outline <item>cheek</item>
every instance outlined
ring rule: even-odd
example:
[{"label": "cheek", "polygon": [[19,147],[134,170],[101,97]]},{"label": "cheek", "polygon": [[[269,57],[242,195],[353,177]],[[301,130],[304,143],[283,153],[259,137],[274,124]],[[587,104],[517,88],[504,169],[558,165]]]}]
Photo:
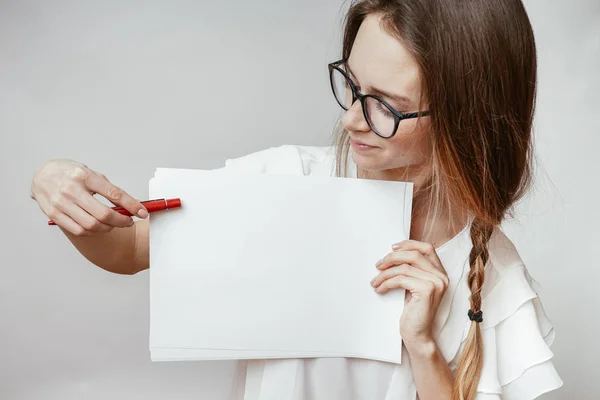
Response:
[{"label": "cheek", "polygon": [[432,152],[431,141],[429,133],[429,122],[422,120],[418,126],[414,121],[402,121],[394,137],[388,140],[388,150],[392,152],[397,156],[403,157],[409,159],[414,162],[429,158]]}]

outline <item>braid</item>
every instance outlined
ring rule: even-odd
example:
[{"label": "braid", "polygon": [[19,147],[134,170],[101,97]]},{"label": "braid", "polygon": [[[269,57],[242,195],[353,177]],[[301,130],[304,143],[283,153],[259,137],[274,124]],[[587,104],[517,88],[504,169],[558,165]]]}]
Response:
[{"label": "braid", "polygon": [[475,312],[481,311],[481,291],[484,281],[484,268],[487,263],[489,258],[489,254],[487,246],[490,237],[492,233],[493,228],[484,224],[479,219],[475,219],[471,228],[471,237],[473,245],[469,258],[470,269],[467,280],[471,293],[470,301],[471,309]]},{"label": "braid", "polygon": [[[453,400],[474,400],[483,362],[483,345],[480,326],[478,322],[472,321],[464,349],[457,368],[453,393]],[[481,291],[484,281],[484,269],[489,257],[487,245],[493,231],[493,226],[475,217],[471,226],[470,232],[473,245],[469,256],[470,270],[467,279],[468,285],[471,292],[470,301],[471,308],[470,313],[476,314],[481,312]]]}]

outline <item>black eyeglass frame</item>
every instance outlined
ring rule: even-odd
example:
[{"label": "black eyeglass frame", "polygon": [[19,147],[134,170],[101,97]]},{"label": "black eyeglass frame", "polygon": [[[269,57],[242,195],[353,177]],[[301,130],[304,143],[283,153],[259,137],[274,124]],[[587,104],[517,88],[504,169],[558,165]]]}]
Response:
[{"label": "black eyeglass frame", "polygon": [[[390,139],[396,134],[400,121],[407,119],[416,118],[420,116],[429,116],[429,110],[425,111],[409,113],[403,113],[398,111],[382,98],[380,96],[369,94],[364,94],[359,91],[353,81],[344,70],[339,67],[339,66],[347,61],[347,59],[341,59],[341,60],[328,64],[331,88],[337,103],[346,111],[350,110],[348,109],[339,100],[335,90],[333,75],[334,70],[340,71],[350,85],[353,94],[352,105],[358,100],[360,99],[364,117],[372,131],[380,137],[386,139]],[[382,103],[394,116],[394,128],[393,133],[389,136],[385,136],[378,132],[372,124],[366,110],[365,103],[368,97],[374,98]]]}]

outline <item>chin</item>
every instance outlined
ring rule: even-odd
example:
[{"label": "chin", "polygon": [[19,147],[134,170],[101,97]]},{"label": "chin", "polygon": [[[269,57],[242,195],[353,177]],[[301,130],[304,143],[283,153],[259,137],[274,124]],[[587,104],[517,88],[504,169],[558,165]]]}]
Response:
[{"label": "chin", "polygon": [[354,162],[358,168],[364,171],[373,172],[384,170],[380,160],[375,157],[371,157],[362,155],[352,151],[351,155]]}]

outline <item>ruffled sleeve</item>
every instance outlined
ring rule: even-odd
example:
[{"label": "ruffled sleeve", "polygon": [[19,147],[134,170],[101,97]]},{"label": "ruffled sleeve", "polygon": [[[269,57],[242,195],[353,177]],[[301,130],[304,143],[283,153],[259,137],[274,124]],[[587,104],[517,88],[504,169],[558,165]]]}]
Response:
[{"label": "ruffled sleeve", "polygon": [[[484,359],[482,371],[477,391],[477,400],[530,400],[562,386],[562,382],[552,362],[553,354],[550,348],[554,339],[554,329],[544,310],[539,295],[539,285],[529,274],[509,239],[501,232],[497,232],[490,242],[490,262],[486,269],[486,281],[483,292],[482,307],[484,314],[484,320],[481,324],[484,350]],[[460,347],[451,364],[456,366],[464,346],[470,323],[465,314],[463,334]],[[462,292],[459,296],[469,295],[466,283],[461,282]]]},{"label": "ruffled sleeve", "polygon": [[246,173],[291,174],[296,174],[303,169],[302,160],[297,148],[291,145],[284,145],[277,147],[272,147],[235,158],[230,158],[225,161],[225,170]]},{"label": "ruffled sleeve", "polygon": [[283,146],[273,147],[247,154],[237,158],[231,158],[226,160],[224,170],[245,173],[258,173],[273,174],[296,175],[331,175],[334,167],[334,156],[332,147],[301,146],[295,145],[281,145]]},{"label": "ruffled sleeve", "polygon": [[536,298],[525,302],[511,315],[494,326],[483,331],[484,351],[484,365],[477,391],[482,394],[478,399],[492,399],[491,394],[502,400],[525,400],[534,399],[542,394],[556,389],[562,386],[562,382],[552,363],[553,354],[550,348],[554,337],[553,330],[545,333],[541,328],[545,326],[550,326],[545,314],[536,313],[536,304],[540,304],[539,299]]}]

